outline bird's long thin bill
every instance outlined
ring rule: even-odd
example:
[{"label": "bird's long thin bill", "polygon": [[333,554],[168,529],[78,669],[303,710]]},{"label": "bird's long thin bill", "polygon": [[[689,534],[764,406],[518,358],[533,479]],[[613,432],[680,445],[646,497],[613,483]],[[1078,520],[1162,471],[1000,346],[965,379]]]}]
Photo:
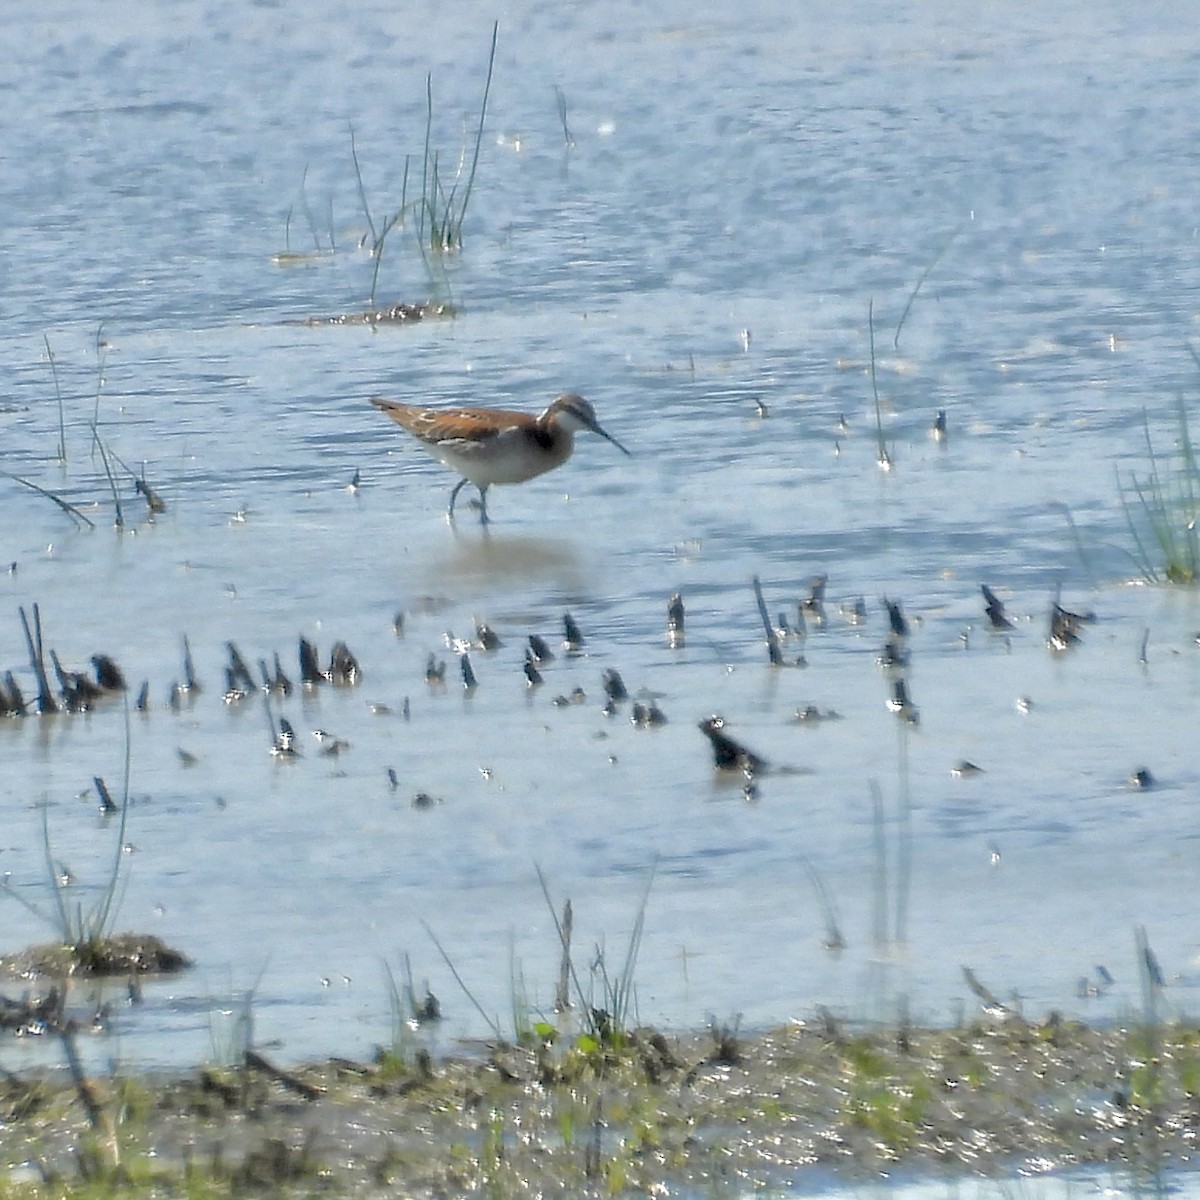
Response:
[{"label": "bird's long thin bill", "polygon": [[625,447],[614,437],[608,433],[597,424],[592,427],[595,432],[615,446],[628,456],[632,456],[630,451]]}]

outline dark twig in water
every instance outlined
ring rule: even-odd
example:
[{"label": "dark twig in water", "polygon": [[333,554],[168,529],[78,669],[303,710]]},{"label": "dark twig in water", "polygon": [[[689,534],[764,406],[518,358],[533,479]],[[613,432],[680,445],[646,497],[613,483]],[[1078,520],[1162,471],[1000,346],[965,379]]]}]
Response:
[{"label": "dark twig in water", "polygon": [[986,584],[981,584],[981,589],[985,604],[985,613],[989,621],[990,629],[997,631],[1005,631],[1013,628],[1013,623],[1006,613],[1003,603]]},{"label": "dark twig in water", "polygon": [[33,617],[33,629],[32,633],[23,605],[19,610],[30,658],[30,663],[38,685],[37,712],[41,715],[50,715],[58,712],[59,708],[53,697],[45,667],[45,652],[43,640],[39,606],[35,602],[32,607]]},{"label": "dark twig in water", "polygon": [[50,500],[71,517],[94,529],[96,524],[77,508],[54,493],[29,480],[5,471],[0,472],[6,477],[34,491]]},{"label": "dark twig in water", "polygon": [[463,652],[460,657],[460,668],[464,689],[468,692],[472,692],[478,687],[478,682],[471,663],[469,653]]},{"label": "dark twig in water", "polygon": [[183,644],[183,670],[184,678],[183,689],[189,693],[195,693],[201,690],[196,674],[188,636],[184,635],[182,640]]},{"label": "dark twig in water", "polygon": [[544,681],[542,676],[537,667],[535,657],[531,648],[526,646],[523,668],[528,688],[540,687]]},{"label": "dark twig in water", "polygon": [[685,610],[683,601],[680,593],[676,592],[669,598],[667,612],[667,635],[668,643],[671,648],[681,648],[685,642]]},{"label": "dark twig in water", "polygon": [[619,672],[614,668],[606,668],[602,676],[602,682],[607,698],[616,703],[623,702],[629,698],[627,689]]},{"label": "dark twig in water", "polygon": [[118,806],[113,800],[110,792],[104,779],[100,776],[96,776],[93,780],[100,802],[100,812],[105,815],[110,815],[118,811]]},{"label": "dark twig in water", "polygon": [[319,665],[316,647],[302,636],[299,640],[299,665],[301,682],[306,687],[313,687],[318,685],[322,682],[324,677]]},{"label": "dark twig in water", "polygon": [[563,647],[570,654],[578,654],[582,652],[584,645],[584,639],[581,630],[569,611],[564,613],[563,621],[564,627],[564,636]]},{"label": "dark twig in water", "polygon": [[898,638],[906,638],[910,631],[907,620],[904,615],[901,603],[892,601],[886,596],[881,599],[888,614],[891,632]]},{"label": "dark twig in water", "polygon": [[540,666],[554,660],[555,656],[543,638],[536,634],[529,634],[528,639],[529,652],[532,656],[534,661]]},{"label": "dark twig in water", "polygon": [[763,625],[770,662],[774,666],[782,666],[784,661],[777,634],[771,622],[764,598],[759,578],[755,576],[752,581],[760,618]]}]

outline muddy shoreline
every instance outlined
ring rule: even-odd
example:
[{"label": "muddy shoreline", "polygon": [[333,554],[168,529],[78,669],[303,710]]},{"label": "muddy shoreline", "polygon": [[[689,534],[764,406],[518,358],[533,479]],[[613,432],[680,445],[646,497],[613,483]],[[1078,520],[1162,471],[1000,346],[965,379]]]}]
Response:
[{"label": "muddy shoreline", "polygon": [[0,1089],[0,1145],[11,1180],[61,1195],[145,1191],[229,1195],[281,1187],[291,1194],[438,1197],[475,1195],[711,1195],[844,1177],[849,1185],[896,1172],[955,1177],[1043,1172],[1097,1163],[1150,1174],[1190,1164],[1200,1124],[1200,1028],[1156,1023],[1103,1030],[1054,1018],[1035,1024],[1011,1017],[950,1030],[894,1029],[863,1034],[825,1018],[743,1038],[727,1027],[681,1038],[642,1028],[603,1042],[582,1035],[565,1042],[541,1029],[521,1045],[494,1044],[474,1055],[434,1060],[416,1045],[380,1053],[375,1061],[332,1060],[284,1070],[252,1051],[237,1066],[86,1079],[53,1072],[6,1076]]}]

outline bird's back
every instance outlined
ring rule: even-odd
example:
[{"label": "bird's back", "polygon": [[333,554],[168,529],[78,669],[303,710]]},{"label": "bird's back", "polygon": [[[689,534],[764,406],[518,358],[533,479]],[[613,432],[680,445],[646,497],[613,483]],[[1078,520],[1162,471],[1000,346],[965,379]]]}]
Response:
[{"label": "bird's back", "polygon": [[433,409],[391,401],[373,396],[370,402],[384,412],[414,437],[432,447],[445,442],[485,442],[508,430],[535,427],[536,419],[525,413],[505,410],[464,408],[444,409]]}]

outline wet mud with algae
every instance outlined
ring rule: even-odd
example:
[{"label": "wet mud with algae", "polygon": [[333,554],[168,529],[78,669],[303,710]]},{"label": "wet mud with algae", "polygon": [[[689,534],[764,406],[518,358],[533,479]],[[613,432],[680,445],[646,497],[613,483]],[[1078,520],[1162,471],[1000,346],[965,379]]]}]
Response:
[{"label": "wet mud with algae", "polygon": [[336,1059],[285,1071],[251,1050],[237,1066],[95,1079],[9,1075],[0,1087],[0,1152],[9,1167],[9,1188],[36,1194],[238,1195],[279,1188],[288,1194],[448,1196],[720,1195],[825,1182],[862,1183],[898,1171],[947,1179],[1046,1171],[1102,1163],[1155,1173],[1189,1164],[1200,1123],[1200,1028],[1150,1023],[1102,1030],[1052,1017],[1034,1025],[1011,1016],[952,1029],[855,1032],[827,1017],[744,1038],[728,1027],[680,1038],[643,1028],[601,1040],[581,1035],[566,1043],[542,1031],[523,1044],[492,1044],[473,1054],[435,1060],[413,1045],[366,1062]]}]

